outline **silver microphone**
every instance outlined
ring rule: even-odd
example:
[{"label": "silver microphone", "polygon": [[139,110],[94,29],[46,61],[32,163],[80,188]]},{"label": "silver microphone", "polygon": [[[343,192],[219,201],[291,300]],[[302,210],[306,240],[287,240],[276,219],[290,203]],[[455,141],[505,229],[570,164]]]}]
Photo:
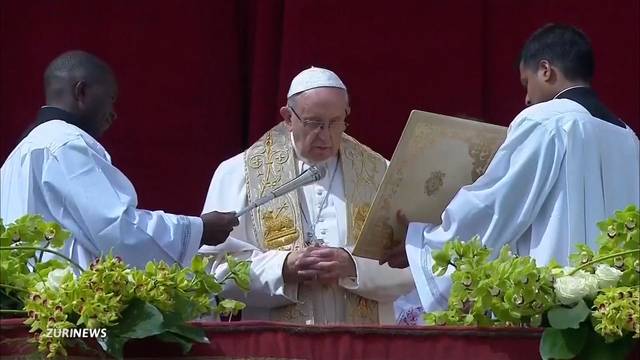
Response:
[{"label": "silver microphone", "polygon": [[236,217],[240,217],[247,212],[252,210],[276,198],[299,188],[317,181],[325,177],[327,172],[326,167],[320,167],[313,165],[294,178],[274,189],[270,191],[265,195],[257,199],[246,207],[236,213]]}]

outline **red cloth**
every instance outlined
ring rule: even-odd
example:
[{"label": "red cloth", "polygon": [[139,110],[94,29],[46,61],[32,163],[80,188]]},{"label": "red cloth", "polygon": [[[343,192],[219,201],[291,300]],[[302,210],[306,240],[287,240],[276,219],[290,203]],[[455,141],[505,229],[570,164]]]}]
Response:
[{"label": "red cloth", "polygon": [[[224,322],[194,322],[194,325],[204,329],[211,344],[195,344],[188,354],[182,355],[178,345],[150,340],[137,340],[128,342],[125,347],[125,358],[178,358],[182,356],[192,359],[209,359],[216,357],[235,359],[267,358],[272,359],[329,359],[333,360],[374,359],[392,359],[405,360],[410,359],[485,360],[518,360],[539,359],[539,341],[543,329],[517,328],[426,327],[382,326],[352,326],[346,325],[324,326],[306,326],[283,323],[255,321]],[[33,347],[24,346],[24,341],[6,341],[12,339],[27,339],[31,337],[22,319],[0,320],[0,356],[5,359],[34,352]],[[95,353],[83,352],[74,347],[69,354],[77,356],[95,356]],[[636,360],[640,351],[640,343],[636,344],[634,352],[627,358]],[[98,348],[97,342],[90,342],[93,347]]]},{"label": "red cloth", "polygon": [[[251,358],[262,357],[292,359],[400,359],[423,358],[461,360],[473,355],[473,359],[538,359],[538,342],[541,331],[537,329],[512,328],[488,329],[441,327],[361,326],[304,326],[281,323],[248,321],[244,322],[218,323],[204,322],[195,323],[204,329],[211,342],[210,344],[194,344],[188,358],[222,356],[229,358]],[[144,340],[129,342],[125,348],[126,357],[176,358],[181,355],[179,348],[173,344]],[[27,329],[19,319],[0,320],[0,355],[7,356],[28,353],[28,348],[18,349],[2,342],[8,338],[28,337]]]},{"label": "red cloth", "polygon": [[523,107],[524,96],[514,64],[524,40],[538,27],[550,21],[568,22],[584,29],[594,42],[597,69],[594,86],[614,112],[639,131],[640,107],[639,54],[640,44],[640,1],[621,0],[605,4],[598,0],[532,1],[489,0],[372,2],[368,0],[340,1],[277,0],[267,1],[190,0],[85,1],[4,0],[0,2],[0,156],[2,162],[43,103],[42,74],[48,62],[65,50],[81,48],[97,54],[113,66],[119,81],[118,118],[103,142],[116,164],[135,183],[141,207],[193,214],[200,213],[211,176],[220,161],[241,151],[279,120],[278,109],[283,104],[289,81],[299,71],[311,65],[329,67],[339,73],[351,91],[353,108],[349,133],[390,158],[411,109],[474,117],[506,126]]}]

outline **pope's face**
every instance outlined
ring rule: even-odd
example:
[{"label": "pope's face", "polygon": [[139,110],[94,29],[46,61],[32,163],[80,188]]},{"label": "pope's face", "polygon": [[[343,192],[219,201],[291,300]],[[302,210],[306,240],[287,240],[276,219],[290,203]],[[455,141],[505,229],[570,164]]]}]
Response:
[{"label": "pope's face", "polygon": [[346,91],[336,88],[315,88],[307,91],[297,96],[295,100],[291,106],[281,108],[281,114],[288,129],[292,132],[297,151],[304,160],[313,163],[322,162],[338,154],[342,134],[346,127],[346,118],[349,112],[348,97]]}]

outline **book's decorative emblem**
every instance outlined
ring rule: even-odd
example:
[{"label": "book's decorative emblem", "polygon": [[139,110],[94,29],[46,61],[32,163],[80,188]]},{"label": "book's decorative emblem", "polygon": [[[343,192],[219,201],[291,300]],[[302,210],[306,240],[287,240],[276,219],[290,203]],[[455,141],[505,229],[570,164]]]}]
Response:
[{"label": "book's decorative emblem", "polygon": [[445,173],[438,171],[433,171],[429,177],[425,182],[425,192],[428,196],[432,196],[434,194],[443,186],[444,182]]}]

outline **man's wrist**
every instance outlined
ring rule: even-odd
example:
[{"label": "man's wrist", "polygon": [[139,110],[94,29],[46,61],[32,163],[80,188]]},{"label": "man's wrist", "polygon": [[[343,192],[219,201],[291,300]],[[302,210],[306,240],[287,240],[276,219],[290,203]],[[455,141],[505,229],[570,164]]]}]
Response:
[{"label": "man's wrist", "polygon": [[355,278],[357,275],[357,271],[355,261],[352,256],[350,252],[346,249],[344,248],[339,248],[344,252],[343,256],[346,256],[348,259],[346,267],[344,276],[342,276],[346,278],[348,277]]},{"label": "man's wrist", "polygon": [[285,258],[283,263],[282,272],[282,276],[284,283],[297,283],[297,274],[294,273],[292,264],[295,262],[295,257],[294,252],[289,252]]}]

